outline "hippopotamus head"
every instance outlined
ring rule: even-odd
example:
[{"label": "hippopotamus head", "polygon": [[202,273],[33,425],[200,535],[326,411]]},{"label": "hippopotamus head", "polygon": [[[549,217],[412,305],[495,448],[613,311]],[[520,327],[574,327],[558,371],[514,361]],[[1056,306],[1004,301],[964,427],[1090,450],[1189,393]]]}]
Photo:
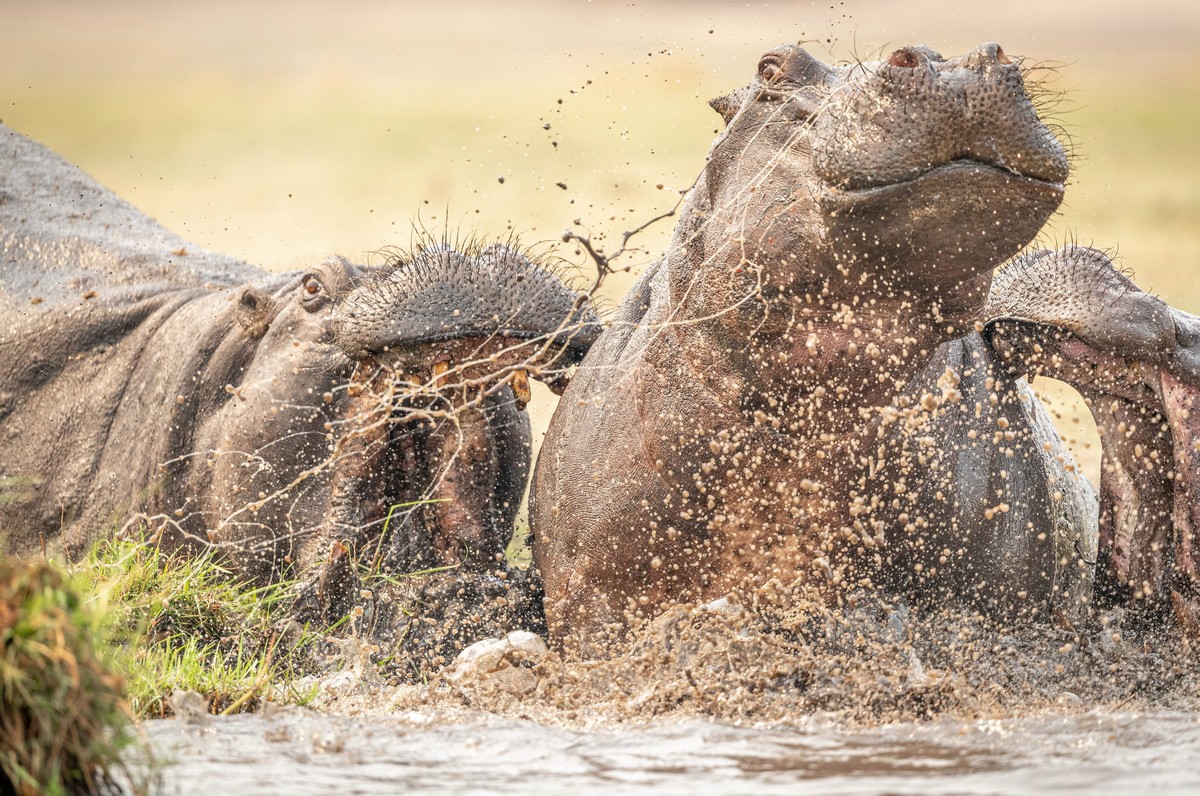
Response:
[{"label": "hippopotamus head", "polygon": [[976,309],[986,292],[987,273],[1028,243],[1061,202],[1069,165],[1063,147],[1039,117],[1023,84],[1021,66],[996,44],[985,44],[960,57],[947,59],[923,45],[902,48],[880,61],[828,67],[795,44],[765,52],[751,84],[711,103],[728,124],[712,148],[704,177],[708,212],[724,223],[707,224],[708,254],[716,251],[719,241],[740,240],[739,258],[756,262],[796,261],[796,273],[771,272],[772,287],[813,283],[841,296],[907,292],[908,298],[969,292]]},{"label": "hippopotamus head", "polygon": [[[504,548],[525,484],[530,458],[529,423],[523,410],[530,399],[529,375],[560,391],[567,383],[566,370],[584,355],[600,327],[590,304],[555,275],[512,247],[496,244],[466,255],[441,244],[381,266],[359,266],[335,256],[304,272],[242,289],[230,304],[241,333],[223,342],[225,359],[243,358],[224,400],[196,435],[213,454],[203,476],[214,484],[194,490],[221,497],[218,505],[205,506],[210,540],[220,544],[242,574],[266,581],[326,561],[331,547],[340,544],[361,553],[374,543],[375,563],[404,572],[435,565],[485,564]],[[377,555],[386,541],[391,552]]]},{"label": "hippopotamus head", "polygon": [[531,397],[529,375],[541,380],[560,393],[567,385],[566,369],[581,359],[599,333],[600,325],[585,295],[575,293],[554,273],[508,245],[494,244],[468,255],[439,244],[357,278],[333,304],[329,317],[329,340],[355,365],[333,422],[333,470],[324,518],[302,557],[309,568],[300,604],[329,620],[344,614],[359,591],[356,559],[370,568],[399,573],[430,568],[453,568],[483,576],[501,561],[527,481],[531,448],[528,417],[523,412]]}]

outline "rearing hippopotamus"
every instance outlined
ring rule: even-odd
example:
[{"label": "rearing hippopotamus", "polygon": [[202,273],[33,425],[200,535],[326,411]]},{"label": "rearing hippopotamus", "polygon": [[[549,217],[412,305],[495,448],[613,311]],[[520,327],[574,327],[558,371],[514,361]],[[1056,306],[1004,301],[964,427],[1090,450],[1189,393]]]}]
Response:
[{"label": "rearing hippopotamus", "polygon": [[554,275],[511,247],[497,243],[465,255],[436,244],[403,261],[368,268],[334,257],[307,271],[276,275],[195,247],[165,230],[56,155],[0,125],[0,499],[0,534],[18,554],[51,546],[75,555],[97,537],[138,516],[159,530],[165,547],[219,546],[242,575],[264,582],[286,577],[306,578],[324,611],[347,607],[355,569],[399,573],[436,566],[494,570],[508,540],[529,469],[528,374],[562,387],[564,369],[580,358],[597,333],[589,305]]},{"label": "rearing hippopotamus", "polygon": [[[593,655],[637,617],[651,617],[673,602],[702,601],[777,579],[837,600],[847,587],[878,586],[924,600],[965,602],[998,617],[1077,614],[1091,601],[1096,560],[1101,598],[1131,602],[1160,619],[1172,599],[1181,616],[1193,616],[1200,587],[1200,405],[1200,321],[1140,292],[1098,252],[1077,247],[1026,254],[993,281],[993,270],[1027,246],[1060,203],[1069,171],[1065,150],[1040,119],[1023,85],[1020,65],[993,43],[950,60],[925,47],[903,47],[882,61],[829,67],[794,45],[763,54],[751,84],[711,103],[727,122],[685,204],[668,251],[639,281],[581,365],[555,415],[536,467],[531,519],[550,632],[560,643]],[[1097,502],[1021,374],[1040,370],[1075,383],[1087,394],[1106,434],[1099,534]]]}]

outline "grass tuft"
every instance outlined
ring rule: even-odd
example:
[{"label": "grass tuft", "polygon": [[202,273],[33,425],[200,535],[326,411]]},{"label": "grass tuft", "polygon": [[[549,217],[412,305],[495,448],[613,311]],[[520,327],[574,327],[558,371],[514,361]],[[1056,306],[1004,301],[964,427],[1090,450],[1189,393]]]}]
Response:
[{"label": "grass tuft", "polygon": [[84,601],[76,587],[62,571],[45,562],[27,563],[9,559],[0,562],[0,794],[84,794],[124,792],[117,780],[133,781],[121,760],[122,753],[136,741],[128,706],[122,695],[122,678],[116,673],[110,645],[111,631],[102,613]]},{"label": "grass tuft", "polygon": [[267,699],[304,704],[312,695],[299,692],[292,686],[313,636],[294,627],[285,643],[281,643],[278,625],[292,584],[285,582],[262,587],[250,587],[222,566],[214,553],[175,557],[141,541],[109,540],[100,543],[78,570],[84,587],[105,609],[126,635],[127,693],[135,716],[148,718],[172,716],[171,695],[178,690],[200,693],[212,714],[254,711]]}]

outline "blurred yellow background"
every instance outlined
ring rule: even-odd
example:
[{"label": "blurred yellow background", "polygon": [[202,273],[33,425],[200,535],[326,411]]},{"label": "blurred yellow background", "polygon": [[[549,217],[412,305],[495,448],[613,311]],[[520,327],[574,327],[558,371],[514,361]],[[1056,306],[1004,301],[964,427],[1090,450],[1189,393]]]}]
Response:
[{"label": "blurred yellow background", "polygon": [[[926,0],[765,3],[520,0],[516,2],[230,2],[73,2],[5,0],[0,5],[0,120],[56,150],[170,228],[201,245],[277,270],[304,267],[334,252],[369,263],[383,247],[409,244],[413,222],[453,235],[507,236],[513,230],[526,242],[555,241],[577,218],[610,248],[622,232],[669,208],[697,174],[719,121],[705,101],[748,82],[761,52],[782,42],[803,41],[825,60],[871,58],[903,44],[925,43],[949,56],[994,39],[1010,54],[1056,68],[1039,73],[1050,91],[1066,95],[1046,110],[1069,134],[1077,158],[1067,202],[1045,235],[1049,244],[1071,239],[1117,249],[1143,287],[1200,314],[1200,14],[1189,1],[1106,2],[1006,0],[983,7]],[[1064,423],[1091,472],[1096,473],[1094,438],[1068,405]],[[663,247],[670,230],[666,221],[638,238],[645,251],[632,253],[623,264],[643,266]],[[553,404],[542,392],[534,419],[543,424]],[[619,300],[628,278],[612,281],[607,295]]]}]

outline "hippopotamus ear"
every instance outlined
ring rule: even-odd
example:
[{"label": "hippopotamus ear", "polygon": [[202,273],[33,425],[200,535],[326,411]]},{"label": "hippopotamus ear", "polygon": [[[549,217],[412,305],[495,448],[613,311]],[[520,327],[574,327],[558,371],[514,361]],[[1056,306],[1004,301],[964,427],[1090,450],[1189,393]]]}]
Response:
[{"label": "hippopotamus ear", "polygon": [[721,115],[726,124],[729,124],[743,105],[748,93],[748,88],[743,87],[723,96],[709,100],[709,105]]},{"label": "hippopotamus ear", "polygon": [[[790,45],[764,54],[759,64],[759,78],[765,83],[785,83],[797,86],[814,86],[822,84],[830,77],[831,70],[827,65],[813,57],[809,52],[800,46]],[[923,52],[929,48],[921,48]]]},{"label": "hippopotamus ear", "polygon": [[237,321],[249,338],[260,338],[265,333],[276,313],[276,302],[271,296],[264,292],[255,288],[245,288],[239,296],[236,312]]}]

